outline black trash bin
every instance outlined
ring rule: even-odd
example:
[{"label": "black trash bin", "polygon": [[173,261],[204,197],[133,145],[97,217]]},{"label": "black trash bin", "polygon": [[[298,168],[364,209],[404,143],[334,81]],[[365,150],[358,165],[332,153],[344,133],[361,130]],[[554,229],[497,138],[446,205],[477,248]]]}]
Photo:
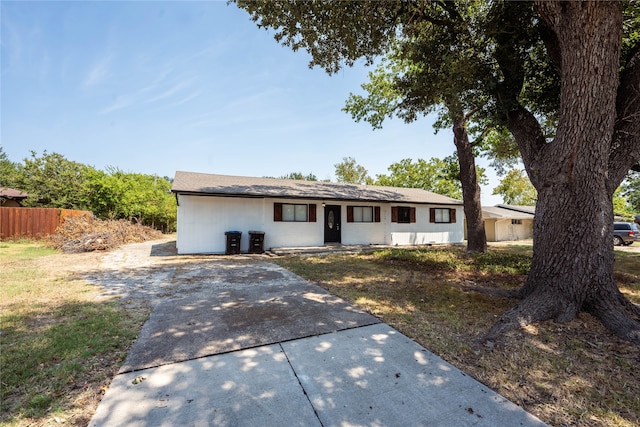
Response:
[{"label": "black trash bin", "polygon": [[225,254],[240,254],[241,232],[237,231],[225,231],[226,239],[226,249]]},{"label": "black trash bin", "polygon": [[264,237],[265,233],[261,231],[249,231],[249,253],[256,254],[260,254],[264,252]]}]

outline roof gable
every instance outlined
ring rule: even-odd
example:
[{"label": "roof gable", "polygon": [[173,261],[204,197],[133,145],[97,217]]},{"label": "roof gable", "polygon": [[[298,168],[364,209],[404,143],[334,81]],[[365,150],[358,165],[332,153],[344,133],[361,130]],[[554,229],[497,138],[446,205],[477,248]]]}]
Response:
[{"label": "roof gable", "polygon": [[462,201],[420,189],[360,185],[328,182],[234,176],[186,172],[178,171],[175,175],[171,191],[180,194],[212,195],[234,197],[260,197],[333,200],[340,201],[357,201],[411,203],[461,205]]}]

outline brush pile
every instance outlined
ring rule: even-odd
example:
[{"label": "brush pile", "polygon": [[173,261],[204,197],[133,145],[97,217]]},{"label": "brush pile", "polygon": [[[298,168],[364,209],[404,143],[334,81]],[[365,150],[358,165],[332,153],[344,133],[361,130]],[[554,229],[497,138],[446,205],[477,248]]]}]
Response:
[{"label": "brush pile", "polygon": [[63,223],[49,239],[50,245],[67,253],[73,253],[110,250],[124,244],[162,238],[163,234],[159,231],[149,227],[123,220],[101,220],[94,217],[78,216],[66,218]]}]

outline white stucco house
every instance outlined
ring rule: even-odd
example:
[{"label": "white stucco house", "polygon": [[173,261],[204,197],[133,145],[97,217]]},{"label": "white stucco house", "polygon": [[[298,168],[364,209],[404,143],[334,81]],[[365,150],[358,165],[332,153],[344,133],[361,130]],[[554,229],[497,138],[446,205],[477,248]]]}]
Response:
[{"label": "white stucco house", "polygon": [[241,231],[240,252],[249,251],[249,231],[264,231],[263,248],[321,246],[328,244],[359,244],[406,245],[452,243],[462,243],[464,238],[462,201],[419,189],[356,185],[338,183],[220,175],[177,171],[175,175],[171,191],[175,194],[178,205],[177,230],[177,250],[179,254],[225,253],[228,242],[225,233],[231,231]]},{"label": "white stucco house", "polygon": [[490,207],[482,207],[483,216],[487,241],[493,242],[502,241],[510,241],[527,239],[531,239],[533,235],[533,225],[535,210],[535,206],[519,206],[513,205],[500,204]]}]

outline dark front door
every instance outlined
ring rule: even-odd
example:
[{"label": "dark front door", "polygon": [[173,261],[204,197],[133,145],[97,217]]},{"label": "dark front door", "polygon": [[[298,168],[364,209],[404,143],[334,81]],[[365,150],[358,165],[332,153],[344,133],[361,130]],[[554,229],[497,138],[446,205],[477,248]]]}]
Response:
[{"label": "dark front door", "polygon": [[341,234],[340,230],[341,224],[341,207],[336,205],[326,205],[324,209],[324,222],[325,226],[324,239],[325,243],[341,243]]}]

